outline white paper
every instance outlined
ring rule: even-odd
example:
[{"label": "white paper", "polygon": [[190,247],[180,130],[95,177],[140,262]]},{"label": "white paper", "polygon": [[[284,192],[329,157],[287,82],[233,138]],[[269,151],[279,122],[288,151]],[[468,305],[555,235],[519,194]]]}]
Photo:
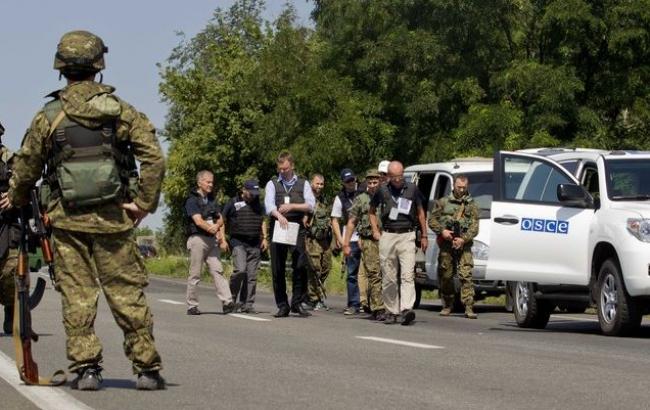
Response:
[{"label": "white paper", "polygon": [[246,202],[244,201],[238,201],[240,202],[235,202],[234,204],[236,211],[238,211],[245,206],[246,206]]},{"label": "white paper", "polygon": [[398,209],[399,213],[407,215],[410,213],[411,208],[412,204],[412,200],[407,199],[400,197],[398,203]]},{"label": "white paper", "polygon": [[296,246],[299,230],[299,223],[289,222],[287,229],[283,229],[280,225],[278,221],[276,220],[274,225],[272,241],[274,243],[278,243]]}]

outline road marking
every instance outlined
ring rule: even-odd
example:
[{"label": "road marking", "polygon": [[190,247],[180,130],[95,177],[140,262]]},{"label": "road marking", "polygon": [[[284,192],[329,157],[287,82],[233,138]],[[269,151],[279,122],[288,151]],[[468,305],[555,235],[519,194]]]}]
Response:
[{"label": "road marking", "polygon": [[598,319],[584,318],[576,317],[561,315],[551,315],[552,318],[557,319],[562,319],[574,321],[583,321],[598,322]]},{"label": "road marking", "polygon": [[185,303],[172,300],[166,299],[159,299],[160,302],[176,305],[184,305]]},{"label": "road marking", "polygon": [[441,346],[433,345],[417,343],[392,339],[384,338],[369,336],[356,336],[356,338],[360,339],[386,343],[418,348],[429,349],[442,349],[445,347]]},{"label": "road marking", "polygon": [[59,387],[31,386],[25,385],[20,379],[14,361],[2,352],[0,352],[0,377],[3,379],[21,394],[39,408],[43,410],[58,410],[62,409],[71,410],[92,410],[92,408],[65,392]]},{"label": "road marking", "polygon": [[271,319],[261,318],[247,315],[243,314],[231,313],[227,315],[229,316],[255,321],[271,321]]}]

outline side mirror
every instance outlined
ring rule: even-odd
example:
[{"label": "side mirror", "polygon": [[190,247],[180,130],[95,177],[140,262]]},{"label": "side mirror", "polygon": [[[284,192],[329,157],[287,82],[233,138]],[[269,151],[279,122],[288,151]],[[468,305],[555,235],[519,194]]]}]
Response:
[{"label": "side mirror", "polygon": [[584,208],[593,208],[595,207],[593,198],[583,186],[572,184],[559,184],[557,187],[557,196],[559,201],[565,206]]}]

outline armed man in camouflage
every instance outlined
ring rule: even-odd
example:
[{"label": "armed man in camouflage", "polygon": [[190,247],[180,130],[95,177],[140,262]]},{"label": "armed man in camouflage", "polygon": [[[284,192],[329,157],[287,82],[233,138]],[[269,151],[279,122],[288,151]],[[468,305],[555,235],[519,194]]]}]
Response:
[{"label": "armed man in camouflage", "polygon": [[456,269],[461,286],[460,295],[465,308],[465,317],[476,320],[477,316],[473,310],[474,300],[474,290],[472,278],[473,259],[471,249],[474,237],[478,234],[479,224],[479,210],[468,191],[469,183],[468,178],[464,175],[455,175],[451,194],[436,201],[435,207],[430,216],[429,226],[439,237],[438,241],[440,249],[438,263],[439,290],[443,304],[440,316],[449,316],[452,310],[455,294],[455,288],[453,278]]},{"label": "armed man in camouflage", "polygon": [[[15,286],[14,275],[17,264],[17,250],[20,227],[17,223],[18,217],[16,210],[8,210],[0,213],[0,302],[4,307],[4,311],[3,332],[7,335],[12,335]],[[5,193],[8,189],[9,178],[11,174],[10,169],[10,162],[13,155],[9,149],[0,142],[0,192]],[[4,134],[5,128],[0,123],[0,137]]]},{"label": "armed man in camouflage", "polygon": [[[69,370],[78,374],[71,387],[83,390],[99,390],[101,382],[102,347],[94,329],[100,286],[117,323],[124,332],[124,350],[137,377],[136,388],[140,390],[154,390],[166,388],[160,373],[161,359],[154,344],[152,315],[142,290],[148,284],[148,276],[134,238],[133,229],[149,212],[154,212],[158,204],[162,179],[164,175],[164,158],[152,124],[146,116],[113,94],[114,87],[95,82],[95,75],[105,68],[104,55],[108,50],[100,38],[86,31],[75,31],[64,34],[57,48],[53,66],[67,79],[67,86],[51,94],[52,99],[34,118],[24,138],[21,149],[15,156],[9,192],[0,199],[0,207],[7,209],[28,203],[30,190],[42,175],[50,192],[47,211],[53,230],[53,246],[57,269],[56,288],[61,294],[68,360],[72,361]],[[139,179],[133,177],[135,158],[141,163]],[[128,189],[131,182],[138,189]]]},{"label": "armed man in camouflage", "polygon": [[375,168],[366,172],[366,183],[367,191],[362,193],[355,198],[348,212],[348,220],[344,237],[343,252],[347,256],[351,253],[350,240],[355,228],[359,235],[359,244],[362,253],[359,274],[367,276],[368,286],[368,293],[367,298],[371,312],[371,319],[381,321],[386,320],[384,303],[382,297],[382,279],[379,256],[379,241],[374,239],[369,217],[370,202],[380,184],[381,175]]},{"label": "armed man in camouflage", "polygon": [[307,228],[306,250],[309,256],[310,266],[308,273],[308,299],[307,303],[315,310],[329,310],[328,306],[325,304],[326,292],[324,283],[330,272],[331,267],[332,251],[331,247],[332,235],[330,216],[331,212],[331,206],[326,199],[323,193],[325,182],[324,177],[320,174],[313,174],[311,181],[311,187],[316,200],[316,205],[313,212],[307,218],[306,224]]}]

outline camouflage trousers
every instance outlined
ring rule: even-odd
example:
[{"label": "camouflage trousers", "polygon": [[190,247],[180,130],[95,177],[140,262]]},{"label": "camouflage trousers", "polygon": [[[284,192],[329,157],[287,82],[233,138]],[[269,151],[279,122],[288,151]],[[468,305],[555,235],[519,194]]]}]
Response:
[{"label": "camouflage trousers", "polygon": [[6,258],[0,260],[0,303],[4,306],[14,306],[15,290],[15,281],[14,276],[17,265],[17,259],[18,251],[14,249],[10,249]]},{"label": "camouflage trousers", "polygon": [[[385,309],[382,294],[382,279],[379,256],[379,242],[372,239],[364,239],[360,238],[359,243],[361,250],[361,262],[359,270],[359,286],[361,294],[361,300],[363,305],[364,296],[368,303],[370,310],[374,312]],[[366,283],[365,288],[362,284],[361,277],[366,277]]]},{"label": "camouflage trousers", "polygon": [[153,319],[143,291],[148,283],[148,276],[131,230],[124,232],[109,234],[93,234],[64,230],[54,228],[53,233],[53,243],[54,255],[57,265],[57,290],[61,292],[62,300],[63,322],[67,338],[66,343],[67,357],[73,363],[68,367],[71,372],[87,366],[100,364],[102,360],[102,346],[94,330],[98,299],[101,288],[117,324],[124,333],[123,349],[128,359],[132,361],[133,373],[161,369],[161,359],[155,347],[153,333]]},{"label": "camouflage trousers", "polygon": [[332,264],[332,253],[329,241],[321,241],[311,238],[306,238],[306,249],[309,256],[308,285],[308,298],[311,303],[322,302],[326,299],[325,281],[330,272]]},{"label": "camouflage trousers", "polygon": [[[453,274],[453,258],[452,251],[450,246],[443,246],[440,251],[438,261],[439,292],[444,305],[448,307],[453,306],[455,294],[455,288]],[[474,288],[472,278],[473,259],[470,246],[465,246],[459,256],[457,273],[460,284],[460,295],[462,303],[466,306],[473,306],[474,302]]]}]

